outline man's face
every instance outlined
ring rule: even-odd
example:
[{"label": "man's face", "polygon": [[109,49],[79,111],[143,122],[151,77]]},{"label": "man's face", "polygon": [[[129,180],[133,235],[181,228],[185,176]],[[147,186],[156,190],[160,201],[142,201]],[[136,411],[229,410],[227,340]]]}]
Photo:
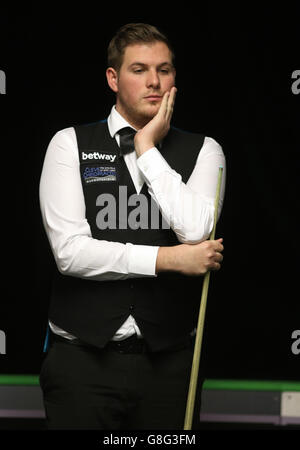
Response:
[{"label": "man's face", "polygon": [[137,44],[126,47],[122,65],[117,75],[116,88],[117,98],[116,109],[127,121],[137,128],[141,128],[155,116],[158,110],[165,92],[170,90],[175,84],[175,70],[173,66],[171,52],[165,43],[157,41],[149,44],[145,43]]}]

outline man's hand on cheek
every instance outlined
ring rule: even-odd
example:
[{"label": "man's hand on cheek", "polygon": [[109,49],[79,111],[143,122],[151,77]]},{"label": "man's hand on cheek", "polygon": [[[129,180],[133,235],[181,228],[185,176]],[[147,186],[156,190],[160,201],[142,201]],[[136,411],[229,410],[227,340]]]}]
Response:
[{"label": "man's hand on cheek", "polygon": [[146,151],[155,146],[165,137],[169,130],[174,107],[175,99],[177,90],[176,87],[172,87],[170,91],[165,93],[162,100],[159,110],[155,116],[140,130],[136,133],[134,143],[135,141],[135,149],[138,157],[142,155]]}]

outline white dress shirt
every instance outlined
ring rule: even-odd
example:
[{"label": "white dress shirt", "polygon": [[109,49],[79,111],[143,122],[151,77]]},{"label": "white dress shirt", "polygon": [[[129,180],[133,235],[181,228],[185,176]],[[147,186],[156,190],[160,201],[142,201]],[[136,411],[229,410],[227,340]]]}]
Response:
[{"label": "white dress shirt", "polygon": [[[43,222],[59,271],[64,274],[97,281],[126,279],[132,277],[156,277],[155,270],[158,246],[127,244],[94,239],[85,215],[85,204],[80,175],[78,149],[75,131],[73,127],[56,132],[47,149],[40,181],[40,203]],[[207,239],[212,229],[214,214],[214,204],[219,166],[223,167],[223,177],[218,212],[220,216],[224,198],[226,170],[225,159],[221,146],[214,139],[206,137],[201,148],[193,172],[185,185],[182,181],[181,176],[171,168],[157,148],[153,147],[137,158],[136,151],[123,156],[138,194],[146,181],[151,196],[157,203],[164,218],[177,235],[179,243],[197,243]],[[108,118],[108,127],[110,135],[119,143],[118,131],[129,124],[116,110],[114,105]],[[114,336],[113,340],[122,340],[136,333],[141,336],[140,331],[133,317],[130,315]],[[75,337],[51,323],[49,324],[53,332],[70,339]],[[182,149],[182,158],[188,154]]]}]

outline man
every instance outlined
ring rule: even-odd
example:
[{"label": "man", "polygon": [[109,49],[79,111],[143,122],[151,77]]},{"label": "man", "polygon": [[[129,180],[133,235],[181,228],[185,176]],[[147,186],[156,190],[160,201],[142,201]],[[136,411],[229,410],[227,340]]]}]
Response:
[{"label": "man", "polygon": [[[107,121],[62,130],[54,136],[48,147],[41,178],[40,196],[43,221],[59,271],[54,282],[49,314],[52,344],[41,371],[40,378],[49,428],[98,429],[182,429],[193,353],[193,339],[199,308],[200,277],[210,270],[219,270],[222,259],[222,239],[206,241],[213,226],[214,202],[219,165],[226,166],[222,149],[213,139],[196,134],[186,133],[170,127],[176,92],[173,53],[167,38],[154,27],[146,24],[127,24],[119,30],[108,46],[107,82],[116,95],[116,102]],[[199,399],[196,400],[195,421],[199,421]],[[220,204],[220,212],[224,195],[223,182]]]}]

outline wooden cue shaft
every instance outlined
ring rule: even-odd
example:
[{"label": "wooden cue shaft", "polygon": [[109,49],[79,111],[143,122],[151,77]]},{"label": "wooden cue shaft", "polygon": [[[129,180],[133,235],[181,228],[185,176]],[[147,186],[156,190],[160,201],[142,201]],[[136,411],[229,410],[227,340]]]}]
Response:
[{"label": "wooden cue shaft", "polygon": [[[184,430],[191,430],[192,426],[194,409],[196,391],[197,387],[198,376],[200,359],[201,355],[202,341],[206,309],[207,300],[210,276],[210,270],[205,275],[203,282],[201,300],[196,334],[193,358],[190,380],[189,390],[187,400],[185,417],[184,426]],[[217,188],[215,199],[214,222],[212,231],[209,238],[210,240],[214,240],[215,236],[217,217],[221,186],[222,183],[223,167],[219,168]]]}]

